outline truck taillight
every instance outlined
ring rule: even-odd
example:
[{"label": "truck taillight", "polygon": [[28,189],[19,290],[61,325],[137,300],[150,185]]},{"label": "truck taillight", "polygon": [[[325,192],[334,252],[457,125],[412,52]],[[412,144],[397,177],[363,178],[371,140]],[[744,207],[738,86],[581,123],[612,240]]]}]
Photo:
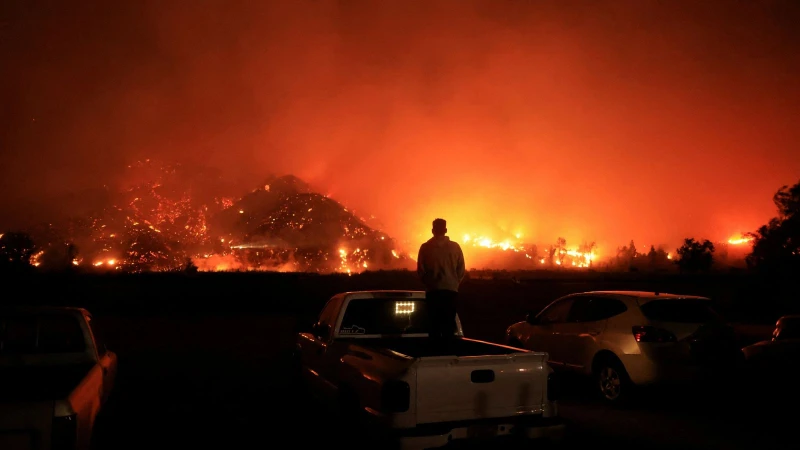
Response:
[{"label": "truck taillight", "polygon": [[381,394],[381,403],[382,409],[386,412],[391,412],[396,413],[408,411],[410,404],[410,388],[409,384],[403,381],[388,381],[383,386]]},{"label": "truck taillight", "polygon": [[51,450],[74,450],[77,446],[77,415],[75,414],[59,417],[54,417],[52,422],[51,441]]},{"label": "truck taillight", "polygon": [[547,397],[548,401],[555,401],[559,399],[561,394],[561,389],[559,377],[554,373],[549,373],[547,379]]},{"label": "truck taillight", "polygon": [[637,342],[652,343],[659,343],[676,342],[676,336],[672,333],[663,329],[650,326],[634,326],[632,329],[633,336]]}]

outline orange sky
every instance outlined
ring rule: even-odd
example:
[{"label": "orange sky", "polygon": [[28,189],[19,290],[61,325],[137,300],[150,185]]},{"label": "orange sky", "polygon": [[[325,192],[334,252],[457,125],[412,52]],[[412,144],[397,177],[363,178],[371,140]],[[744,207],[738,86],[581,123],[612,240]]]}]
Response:
[{"label": "orange sky", "polygon": [[9,0],[9,13],[0,28],[2,59],[10,62],[0,75],[3,109],[0,113],[3,158],[0,208],[4,225],[11,226],[51,208],[60,195],[115,182],[118,171],[131,160],[148,157],[207,163],[248,180],[270,173],[293,173],[365,215],[375,215],[390,234],[416,242],[427,239],[432,218],[445,217],[457,239],[465,232],[495,235],[520,232],[536,242],[595,240],[605,249],[626,243],[675,245],[687,235],[722,240],[739,231],[756,228],[775,213],[770,197],[780,186],[800,180],[800,112],[798,7],[791,2],[594,1],[385,1],[204,2],[207,7],[187,7],[186,1],[88,2],[78,8],[57,3],[46,8],[19,0]]}]

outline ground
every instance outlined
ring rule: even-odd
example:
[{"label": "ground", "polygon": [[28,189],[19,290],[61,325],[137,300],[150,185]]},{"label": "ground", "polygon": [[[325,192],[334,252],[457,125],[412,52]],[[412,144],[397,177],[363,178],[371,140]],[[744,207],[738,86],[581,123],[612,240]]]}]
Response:
[{"label": "ground", "polygon": [[[118,449],[184,447],[210,443],[225,445],[270,445],[288,439],[294,445],[333,443],[342,447],[356,438],[342,432],[334,418],[303,394],[289,376],[279,350],[291,344],[293,324],[290,316],[159,318],[146,317],[128,318],[107,316],[99,319],[120,359],[119,383],[99,428],[98,449]],[[728,448],[746,448],[784,439],[789,430],[777,419],[781,414],[750,408],[742,395],[752,387],[744,385],[728,390],[647,393],[642,403],[625,409],[610,408],[595,401],[584,382],[573,380],[566,398],[560,403],[561,413],[569,422],[570,430],[565,446],[572,448],[595,442],[626,446],[637,443],[653,448],[706,448],[710,445]]]},{"label": "ground", "polygon": [[[343,432],[335,420],[301,392],[289,375],[282,355],[293,343],[296,331],[306,326],[331,294],[349,290],[385,288],[418,289],[413,273],[388,273],[357,277],[330,277],[289,274],[230,274],[104,277],[96,278],[54,277],[6,281],[25,286],[31,294],[18,300],[87,306],[110,349],[119,355],[119,382],[101,419],[95,443],[99,449],[188,447],[203,444],[269,446],[289,439],[292,445],[334,443],[333,447],[352,446],[354,437]],[[743,380],[740,384],[678,391],[647,393],[641,402],[626,409],[613,409],[596,402],[584,384],[577,380],[569,384],[569,392],[559,407],[570,426],[566,447],[606,444],[628,447],[641,444],[651,448],[742,448],[778,442],[792,430],[780,422],[786,414],[774,411],[778,402],[751,394],[758,385]],[[721,300],[729,311],[737,311],[737,299],[758,288],[750,282],[691,279],[660,280],[501,278],[496,280],[469,280],[464,286],[460,311],[467,336],[499,342],[507,326],[565,293],[597,289],[658,289],[664,292],[711,295]],[[759,323],[739,327],[743,344],[769,335],[771,316]],[[739,310],[734,316],[747,316]]]}]

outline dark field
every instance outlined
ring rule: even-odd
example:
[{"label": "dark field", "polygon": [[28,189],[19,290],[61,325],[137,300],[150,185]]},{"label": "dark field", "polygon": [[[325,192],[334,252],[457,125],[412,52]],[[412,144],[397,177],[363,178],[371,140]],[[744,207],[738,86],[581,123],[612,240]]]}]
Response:
[{"label": "dark field", "polygon": [[[366,289],[421,289],[414,274],[405,271],[346,276],[247,273],[122,275],[91,277],[49,276],[8,278],[4,284],[18,302],[84,306],[91,311],[109,347],[119,355],[119,381],[98,430],[96,444],[102,449],[179,448],[209,444],[221,447],[297,447],[330,442],[334,448],[354,445],[351,435],[301,392],[285,370],[284,353],[294,342],[294,333],[308,325],[327,299],[337,292]],[[736,275],[697,277],[648,277],[637,274],[497,274],[495,279],[471,279],[462,286],[460,311],[466,336],[500,342],[507,326],[561,295],[586,290],[629,289],[707,295],[718,301],[719,309],[740,326],[742,345],[769,336],[770,326],[780,314],[791,311],[797,291],[795,287]],[[780,413],[767,412],[775,402],[752,403],[752,388],[745,380],[736,385],[665,395],[658,394],[633,411],[611,411],[591,400],[581,384],[576,382],[561,409],[572,425],[567,445],[577,447],[607,443],[627,447],[636,442],[654,448],[732,447],[767,443],[781,438]],[[764,412],[754,418],[755,407]]]}]

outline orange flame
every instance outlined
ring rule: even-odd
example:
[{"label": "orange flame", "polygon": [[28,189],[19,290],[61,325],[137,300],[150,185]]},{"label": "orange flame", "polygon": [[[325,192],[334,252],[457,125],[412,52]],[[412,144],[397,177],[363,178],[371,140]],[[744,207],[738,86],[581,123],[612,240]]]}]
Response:
[{"label": "orange flame", "polygon": [[738,245],[747,244],[751,242],[752,242],[753,238],[752,236],[744,236],[740,234],[730,238],[728,241],[729,244],[734,245]]}]

